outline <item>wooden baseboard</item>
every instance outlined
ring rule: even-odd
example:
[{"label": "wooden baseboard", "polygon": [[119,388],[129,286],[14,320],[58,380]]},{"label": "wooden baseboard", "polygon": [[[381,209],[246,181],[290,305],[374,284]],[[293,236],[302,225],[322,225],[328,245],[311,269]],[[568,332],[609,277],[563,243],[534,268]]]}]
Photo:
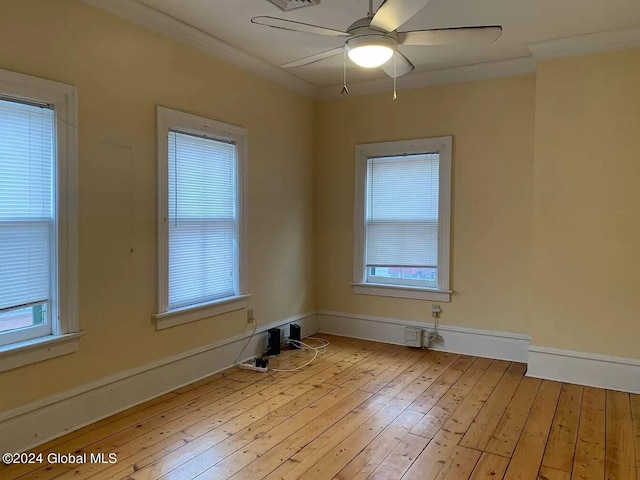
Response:
[{"label": "wooden baseboard", "polygon": [[608,389],[617,390],[636,394],[640,393],[640,359],[632,359],[602,355],[531,345],[529,349],[529,358],[527,376]]},{"label": "wooden baseboard", "polygon": [[[520,334],[467,328],[451,326],[441,324],[438,328],[440,334],[444,340],[442,344],[432,347],[437,350],[527,363],[530,336]],[[411,326],[427,329],[431,329],[431,325],[420,322],[415,322],[390,318],[322,310],[317,312],[320,332],[402,345],[404,345],[404,327]]]},{"label": "wooden baseboard", "polygon": [[[250,336],[249,332],[186,352],[96,381],[62,393],[40,399],[8,411],[0,412],[0,452],[21,452],[94,422],[211,375],[232,366],[239,351]],[[259,327],[254,337],[247,346],[243,355],[243,361],[265,350],[265,336],[259,334],[271,328],[280,327],[296,322],[301,326],[303,335],[310,335],[319,331],[314,311],[293,316]]]}]

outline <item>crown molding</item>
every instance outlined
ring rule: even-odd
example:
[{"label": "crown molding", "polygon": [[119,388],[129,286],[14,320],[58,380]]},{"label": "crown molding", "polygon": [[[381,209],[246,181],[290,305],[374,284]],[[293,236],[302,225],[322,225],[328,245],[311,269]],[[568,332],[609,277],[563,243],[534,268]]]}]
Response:
[{"label": "crown molding", "polygon": [[538,60],[558,58],[572,56],[640,47],[640,29],[625,30],[602,32],[575,36],[533,43],[528,46],[534,58]]},{"label": "crown molding", "polygon": [[[503,77],[533,73],[536,69],[536,61],[531,57],[520,58],[483,63],[410,74],[405,77],[400,77],[397,82],[397,89],[402,90],[419,88],[438,85]],[[384,92],[391,92],[393,80],[389,79],[379,79],[363,82],[355,82],[348,85],[350,94],[361,95]],[[341,96],[341,86],[320,87],[318,98],[325,99],[337,98]]]},{"label": "crown molding", "polygon": [[82,0],[84,3],[113,15],[137,24],[150,30],[197,49],[205,53],[222,59],[237,66],[306,96],[315,97],[317,89],[313,85],[262,60],[239,50],[219,39],[205,32],[187,24],[171,16],[154,9],[135,0]]}]

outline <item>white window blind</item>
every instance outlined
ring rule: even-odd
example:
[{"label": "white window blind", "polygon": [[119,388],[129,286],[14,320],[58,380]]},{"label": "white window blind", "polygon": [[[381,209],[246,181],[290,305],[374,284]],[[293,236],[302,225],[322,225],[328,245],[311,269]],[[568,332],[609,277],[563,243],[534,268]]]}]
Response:
[{"label": "white window blind", "polygon": [[366,207],[366,267],[438,267],[438,209],[439,187],[439,153],[369,158],[367,162]]},{"label": "white window blind", "polygon": [[168,308],[173,309],[237,295],[238,290],[238,251],[237,149],[235,144],[176,131],[169,131],[169,170],[168,187],[169,283]]},{"label": "white window blind", "polygon": [[52,276],[54,233],[54,207],[55,115],[53,110],[47,107],[0,99],[0,313],[14,310],[23,306],[45,303],[52,300]]}]

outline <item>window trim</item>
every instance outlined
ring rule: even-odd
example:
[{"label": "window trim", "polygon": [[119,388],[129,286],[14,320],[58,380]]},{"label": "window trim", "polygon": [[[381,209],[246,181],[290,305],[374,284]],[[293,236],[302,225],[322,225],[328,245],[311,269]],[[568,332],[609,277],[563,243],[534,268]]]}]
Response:
[{"label": "window trim", "polygon": [[[355,164],[354,223],[354,244],[353,287],[356,294],[410,298],[449,302],[452,291],[450,287],[450,237],[452,136],[439,137],[356,145]],[[366,240],[366,200],[367,160],[372,157],[404,155],[439,152],[439,192],[438,259],[437,288],[429,288],[395,284],[380,284],[367,282],[367,276],[365,264]]]},{"label": "window trim", "polygon": [[[157,295],[156,312],[151,316],[156,322],[156,329],[159,330],[222,314],[247,307],[249,298],[247,236],[247,173],[248,151],[247,132],[245,128],[158,106],[157,111],[157,163],[158,167],[157,202],[158,253],[157,264]],[[168,255],[169,249],[167,216],[168,218],[168,135],[170,130],[176,130],[223,141],[232,141],[236,143],[238,162],[238,176],[237,195],[239,220],[238,225],[238,242],[239,246],[238,263],[238,291],[237,295],[195,305],[172,309],[168,309]]]},{"label": "window trim", "polygon": [[[56,162],[55,166],[56,196],[55,200],[56,212],[54,225],[57,250],[52,270],[54,278],[51,311],[55,313],[57,318],[51,315],[51,334],[1,346],[0,371],[10,369],[73,352],[77,350],[80,333],[78,311],[78,193],[77,160],[77,89],[73,86],[45,79],[3,70],[0,70],[0,92],[3,96],[49,104],[54,106],[56,135]],[[65,349],[51,348],[51,343],[66,343]]]}]

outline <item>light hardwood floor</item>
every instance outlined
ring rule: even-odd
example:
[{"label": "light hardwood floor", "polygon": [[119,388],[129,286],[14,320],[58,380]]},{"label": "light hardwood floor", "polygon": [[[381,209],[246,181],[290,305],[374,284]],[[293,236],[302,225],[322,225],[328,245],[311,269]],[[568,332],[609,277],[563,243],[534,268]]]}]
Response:
[{"label": "light hardwood floor", "polygon": [[[38,451],[60,453],[116,453],[117,464],[17,465],[0,468],[0,479],[50,479],[54,478],[155,480],[160,479],[358,479],[443,479],[640,480],[640,396],[524,377],[525,364],[415,349],[354,339],[317,335],[331,342],[325,354],[303,370],[268,375],[232,369],[118,414],[43,445]],[[308,360],[310,352],[286,351],[271,364],[285,370]]]}]

